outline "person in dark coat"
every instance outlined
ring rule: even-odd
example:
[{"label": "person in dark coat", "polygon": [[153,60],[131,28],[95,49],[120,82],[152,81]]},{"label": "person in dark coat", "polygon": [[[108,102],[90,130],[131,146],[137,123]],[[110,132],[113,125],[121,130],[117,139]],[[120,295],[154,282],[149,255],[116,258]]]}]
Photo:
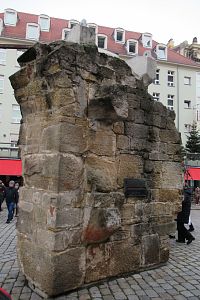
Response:
[{"label": "person in dark coat", "polygon": [[18,200],[18,193],[16,189],[15,188],[15,183],[12,179],[9,183],[9,188],[8,186],[5,190],[5,196],[8,212],[8,217],[6,223],[10,223],[10,222],[13,218],[13,212],[15,205]]},{"label": "person in dark coat", "polygon": [[18,196],[16,200],[16,201],[15,205],[16,203],[15,207],[14,212],[15,210],[15,217],[18,217],[19,208],[18,204],[19,198],[19,184],[17,181],[15,184],[15,189],[17,190]]},{"label": "person in dark coat", "polygon": [[0,179],[0,211],[2,211],[2,204],[4,200],[5,196],[5,187],[2,181]]},{"label": "person in dark coat", "polygon": [[192,235],[187,229],[184,225],[184,224],[188,224],[189,220],[190,213],[191,207],[191,199],[192,193],[191,189],[187,186],[185,186],[184,191],[184,199],[182,202],[182,208],[181,212],[178,213],[177,218],[177,224],[178,238],[177,242],[184,243],[187,239],[187,244],[189,244],[195,239]]}]

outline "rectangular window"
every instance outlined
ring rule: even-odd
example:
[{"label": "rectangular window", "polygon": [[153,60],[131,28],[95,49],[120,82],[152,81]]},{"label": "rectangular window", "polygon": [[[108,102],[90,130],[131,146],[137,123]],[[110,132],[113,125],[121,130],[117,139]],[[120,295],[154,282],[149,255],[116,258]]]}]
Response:
[{"label": "rectangular window", "polygon": [[191,124],[184,124],[185,129],[184,132],[187,133],[191,132],[192,126]]},{"label": "rectangular window", "polygon": [[184,100],[184,108],[188,109],[191,108],[191,101],[189,100]]},{"label": "rectangular window", "polygon": [[174,95],[169,95],[168,93],[167,106],[169,110],[174,110]]},{"label": "rectangular window", "polygon": [[44,16],[40,16],[39,19],[39,23],[41,31],[49,31],[50,25],[50,19],[47,15],[46,17]]},{"label": "rectangular window", "polygon": [[16,104],[12,105],[12,123],[20,123],[21,119],[21,117],[20,106],[18,105],[14,105]]},{"label": "rectangular window", "polygon": [[0,65],[6,65],[6,49],[0,49]]},{"label": "rectangular window", "polygon": [[2,75],[0,75],[0,93],[1,95],[4,91],[4,76]]},{"label": "rectangular window", "polygon": [[10,10],[6,10],[4,14],[4,21],[5,25],[17,26],[16,25],[17,21],[17,12],[13,10],[14,11]]},{"label": "rectangular window", "polygon": [[160,93],[157,93],[153,92],[153,98],[155,101],[159,101],[160,99]]},{"label": "rectangular window", "polygon": [[167,50],[166,46],[157,46],[157,55],[158,59],[165,60],[166,60],[167,56]]},{"label": "rectangular window", "polygon": [[39,25],[35,24],[27,24],[26,34],[26,38],[32,40],[39,40]]},{"label": "rectangular window", "polygon": [[158,86],[159,82],[159,74],[160,70],[158,68],[156,71],[156,76],[154,82],[154,84],[157,84]]},{"label": "rectangular window", "polygon": [[100,48],[104,48],[102,49],[106,48],[106,44],[105,46],[106,42],[106,38],[101,36],[98,36],[98,47]]},{"label": "rectangular window", "polygon": [[18,147],[18,134],[11,133],[10,135],[10,139],[11,147],[14,148]]},{"label": "rectangular window", "polygon": [[116,40],[122,42],[123,40],[123,36],[124,32],[120,31],[117,31],[116,36]]},{"label": "rectangular window", "polygon": [[129,40],[128,48],[128,52],[134,54],[136,53],[136,42],[130,41]]},{"label": "rectangular window", "polygon": [[184,79],[184,85],[191,85],[191,77],[189,77],[185,76]]},{"label": "rectangular window", "polygon": [[68,36],[70,32],[70,29],[66,28],[65,27],[62,31],[62,38],[63,40],[67,40]]},{"label": "rectangular window", "polygon": [[174,71],[168,71],[168,86],[174,86]]},{"label": "rectangular window", "polygon": [[2,120],[2,103],[0,103],[0,123]]},{"label": "rectangular window", "polygon": [[16,67],[20,67],[17,60],[24,52],[24,51],[17,50],[16,53]]}]

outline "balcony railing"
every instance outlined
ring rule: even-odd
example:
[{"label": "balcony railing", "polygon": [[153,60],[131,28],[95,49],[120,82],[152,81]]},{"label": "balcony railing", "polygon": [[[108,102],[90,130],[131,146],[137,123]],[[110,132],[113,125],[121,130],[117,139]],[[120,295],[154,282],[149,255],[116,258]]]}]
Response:
[{"label": "balcony railing", "polygon": [[19,154],[19,148],[16,146],[10,143],[0,143],[0,160],[1,158],[10,159],[20,159]]},{"label": "balcony railing", "polygon": [[200,167],[200,153],[187,153],[185,157],[185,165],[187,166],[196,167]]}]

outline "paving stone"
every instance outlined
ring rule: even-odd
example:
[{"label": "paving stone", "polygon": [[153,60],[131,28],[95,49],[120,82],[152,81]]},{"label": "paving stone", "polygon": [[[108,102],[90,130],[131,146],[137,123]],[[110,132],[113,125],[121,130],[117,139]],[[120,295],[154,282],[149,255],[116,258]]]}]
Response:
[{"label": "paving stone", "polygon": [[[122,277],[115,280],[108,280],[99,285],[74,291],[65,296],[51,298],[58,300],[101,300],[147,300],[151,299],[156,300],[168,300],[172,299],[177,300],[186,300],[184,299],[195,300],[200,299],[200,249],[198,241],[200,238],[200,220],[199,216],[200,212],[192,211],[193,222],[195,225],[195,233],[196,241],[190,245],[177,245],[172,239],[171,244],[172,248],[169,261],[167,265],[161,268],[142,272],[139,274],[134,274],[127,277]],[[15,221],[5,228],[6,214],[0,218],[0,286],[3,286],[9,293],[11,290],[12,300],[42,300],[43,298],[31,291],[31,289],[25,285],[25,277],[19,270],[16,254]]]}]

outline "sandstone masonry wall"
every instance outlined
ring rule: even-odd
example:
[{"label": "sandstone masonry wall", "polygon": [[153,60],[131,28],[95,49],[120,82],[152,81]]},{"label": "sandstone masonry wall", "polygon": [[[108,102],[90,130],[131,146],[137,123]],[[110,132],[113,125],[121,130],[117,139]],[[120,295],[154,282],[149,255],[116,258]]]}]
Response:
[{"label": "sandstone masonry wall", "polygon": [[[18,255],[21,267],[28,280],[37,289],[49,295],[55,295],[107,277],[141,270],[167,262],[169,255],[168,235],[174,228],[174,217],[180,204],[182,184],[182,171],[180,161],[180,136],[174,125],[174,113],[168,110],[160,103],[153,101],[142,82],[135,78],[127,64],[119,59],[100,54],[95,46],[73,44],[64,42],[56,42],[49,45],[37,44],[20,57],[21,70],[10,77],[17,101],[20,105],[23,116],[20,133],[20,146],[23,163],[24,186],[20,192],[20,215],[17,226],[18,246]],[[148,193],[147,197],[124,197],[124,178],[144,179]]]}]

